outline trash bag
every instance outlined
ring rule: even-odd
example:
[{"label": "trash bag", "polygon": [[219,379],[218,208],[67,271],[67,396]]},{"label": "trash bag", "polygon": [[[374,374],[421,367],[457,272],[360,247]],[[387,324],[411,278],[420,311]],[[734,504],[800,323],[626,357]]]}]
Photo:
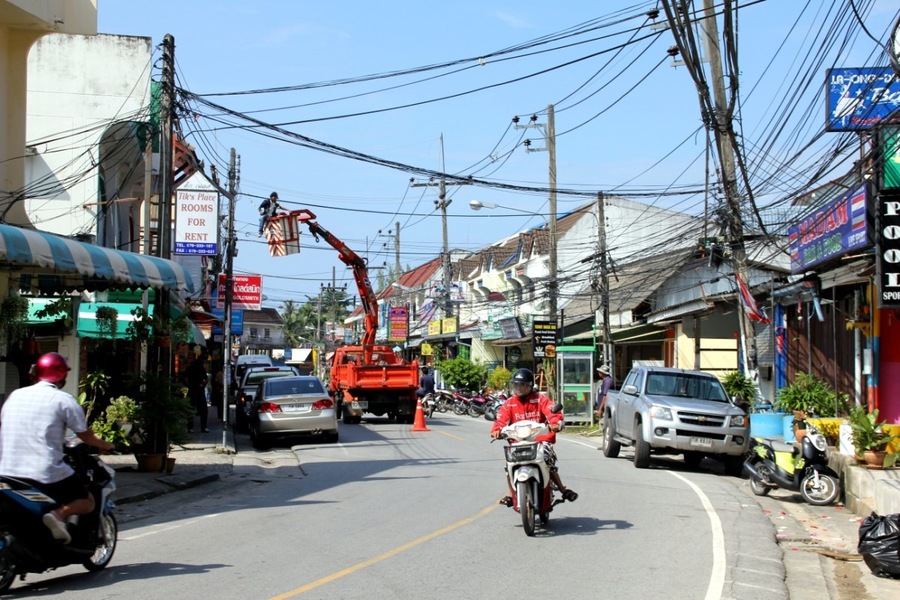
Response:
[{"label": "trash bag", "polygon": [[900,578],[900,513],[880,516],[873,512],[870,516],[864,519],[859,528],[859,538],[858,551],[873,574],[879,577],[894,578]]}]

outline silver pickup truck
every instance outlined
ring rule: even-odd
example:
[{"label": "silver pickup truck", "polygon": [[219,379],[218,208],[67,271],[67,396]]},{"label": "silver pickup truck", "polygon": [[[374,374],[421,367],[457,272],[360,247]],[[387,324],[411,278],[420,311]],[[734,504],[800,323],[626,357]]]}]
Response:
[{"label": "silver pickup truck", "polygon": [[749,441],[749,422],[745,412],[736,406],[716,377],[706,372],[658,367],[636,366],[629,372],[619,392],[608,392],[604,418],[603,452],[606,457],[617,458],[622,445],[634,446],[634,465],[638,468],[649,467],[651,453],[664,454],[683,454],[685,464],[694,469],[705,455],[725,461],[725,472],[739,477]]}]

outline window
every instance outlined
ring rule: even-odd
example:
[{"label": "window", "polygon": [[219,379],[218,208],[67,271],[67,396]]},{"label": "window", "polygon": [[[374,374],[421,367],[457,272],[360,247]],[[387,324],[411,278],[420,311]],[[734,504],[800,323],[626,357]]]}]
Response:
[{"label": "window", "polygon": [[270,336],[270,330],[269,328],[265,328],[264,330],[264,334],[263,334],[265,338],[269,338]]}]

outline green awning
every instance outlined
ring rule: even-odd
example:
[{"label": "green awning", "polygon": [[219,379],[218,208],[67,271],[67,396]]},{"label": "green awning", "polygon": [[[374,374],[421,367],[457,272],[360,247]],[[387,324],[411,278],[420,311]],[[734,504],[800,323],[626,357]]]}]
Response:
[{"label": "green awning", "polygon": [[[130,313],[133,309],[141,307],[140,303],[127,303],[99,302],[97,303],[83,303],[78,307],[77,324],[77,333],[79,337],[124,339],[128,337],[127,330],[130,323],[134,321],[134,316]],[[109,332],[101,331],[96,315],[99,307],[108,307],[117,311],[117,324],[115,333],[111,336]],[[155,307],[150,303],[147,310],[148,314],[152,316]]]}]

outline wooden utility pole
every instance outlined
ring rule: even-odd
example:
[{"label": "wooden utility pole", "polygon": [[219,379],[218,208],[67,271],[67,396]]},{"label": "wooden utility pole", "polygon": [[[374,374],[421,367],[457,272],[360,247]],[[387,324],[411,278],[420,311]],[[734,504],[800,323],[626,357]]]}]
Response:
[{"label": "wooden utility pole", "polygon": [[400,225],[399,221],[395,223],[395,277],[399,280],[401,272],[400,253]]},{"label": "wooden utility pole", "polygon": [[610,368],[612,374],[615,374],[615,360],[613,343],[611,337],[610,312],[610,295],[607,248],[605,217],[605,202],[603,193],[599,192],[597,197],[598,215],[598,230],[600,261],[601,301],[603,324],[603,359]]},{"label": "wooden utility pole", "polygon": [[[223,413],[223,421],[227,422],[228,416],[229,396],[231,376],[231,358],[233,342],[232,337],[233,307],[233,264],[235,253],[236,236],[234,230],[234,219],[237,182],[237,161],[236,152],[233,147],[230,152],[228,191],[229,211],[227,223],[227,231],[225,275],[223,339],[223,382],[224,386]],[[224,431],[223,432],[223,447],[225,446]]]}]

